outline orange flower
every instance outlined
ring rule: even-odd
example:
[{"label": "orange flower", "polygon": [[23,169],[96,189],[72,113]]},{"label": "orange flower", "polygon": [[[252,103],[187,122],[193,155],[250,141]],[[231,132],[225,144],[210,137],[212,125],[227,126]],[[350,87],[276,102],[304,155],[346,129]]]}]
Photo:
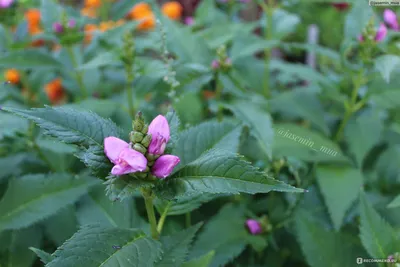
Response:
[{"label": "orange flower", "polygon": [[28,24],[33,25],[34,25],[38,26],[40,22],[40,16],[41,18],[40,11],[37,9],[29,9],[29,10],[25,12],[25,18],[28,22]]},{"label": "orange flower", "polygon": [[168,2],[162,5],[162,12],[163,14],[171,19],[176,20],[180,19],[182,14],[183,8],[179,2],[173,1],[172,2]]},{"label": "orange flower", "polygon": [[8,69],[4,74],[5,80],[13,84],[18,84],[20,81],[20,76],[19,72],[15,69]]},{"label": "orange flower", "polygon": [[92,8],[96,8],[101,6],[101,0],[85,0],[84,5],[86,7]]},{"label": "orange flower", "polygon": [[84,42],[87,44],[91,42],[92,38],[92,31],[98,30],[97,29],[97,25],[91,24],[86,24],[84,28],[84,30],[86,34],[85,33],[85,38]]},{"label": "orange flower", "polygon": [[144,17],[152,13],[150,5],[144,2],[140,2],[142,3],[139,3],[134,6],[133,7],[128,14],[128,17],[132,19],[139,19]]},{"label": "orange flower", "polygon": [[137,20],[141,20],[141,22],[138,26],[138,29],[141,30],[146,30],[153,29],[155,26],[155,18],[154,14],[151,11],[146,14],[142,15],[144,16],[140,18]]},{"label": "orange flower", "polygon": [[114,27],[114,22],[112,21],[108,21],[104,22],[101,22],[99,26],[100,31],[104,32]]},{"label": "orange flower", "polygon": [[121,26],[121,25],[125,24],[125,20],[121,19],[119,20],[115,23],[115,27]]},{"label": "orange flower", "polygon": [[85,7],[81,9],[81,14],[88,17],[93,18],[95,18],[97,15],[97,10],[93,8],[89,7]]},{"label": "orange flower", "polygon": [[60,78],[57,78],[50,82],[45,86],[45,91],[49,99],[52,104],[59,104],[65,100],[66,96],[65,92],[62,86],[62,82]]},{"label": "orange flower", "polygon": [[215,92],[215,91],[206,90],[202,92],[204,99],[208,100],[214,98],[216,93]]},{"label": "orange flower", "polygon": [[45,41],[41,39],[37,39],[39,40],[35,40],[31,43],[31,47],[40,47],[44,45],[45,43]]}]

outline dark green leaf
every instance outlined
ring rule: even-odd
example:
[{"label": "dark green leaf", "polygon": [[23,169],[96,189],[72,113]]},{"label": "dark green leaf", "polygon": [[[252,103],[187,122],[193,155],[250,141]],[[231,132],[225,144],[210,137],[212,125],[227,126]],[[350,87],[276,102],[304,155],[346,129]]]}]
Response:
[{"label": "dark green leaf", "polygon": [[63,64],[47,53],[44,53],[38,50],[31,50],[27,49],[25,50],[18,50],[10,52],[7,55],[0,57],[0,67],[8,68],[29,69],[59,69],[63,68]]},{"label": "dark green leaf", "polygon": [[46,264],[52,261],[55,258],[52,255],[40,249],[32,247],[29,247],[29,249],[35,253],[40,259],[42,263]]}]

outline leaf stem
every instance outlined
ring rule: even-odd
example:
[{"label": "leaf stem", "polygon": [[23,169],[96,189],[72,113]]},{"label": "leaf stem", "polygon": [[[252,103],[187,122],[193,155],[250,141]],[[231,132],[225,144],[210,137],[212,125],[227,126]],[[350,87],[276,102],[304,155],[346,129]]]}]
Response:
[{"label": "leaf stem", "polygon": [[[274,0],[269,0],[269,4],[268,5],[263,2],[261,2],[261,6],[266,17],[267,23],[265,29],[265,40],[269,41],[273,39],[272,29],[273,25]],[[270,66],[271,52],[271,48],[265,48],[264,53],[265,66],[264,83],[263,93],[265,98],[270,98],[270,89],[269,85],[270,81]]]},{"label": "leaf stem", "polygon": [[223,115],[223,109],[220,102],[221,100],[222,95],[223,87],[220,81],[220,72],[219,70],[216,74],[216,93],[215,98],[217,102],[218,108],[217,113],[217,117],[218,121],[222,121]]},{"label": "leaf stem", "polygon": [[144,198],[146,210],[148,217],[148,218],[150,225],[151,234],[153,239],[159,239],[159,233],[157,229],[157,224],[154,210],[153,201],[154,198],[153,193],[151,189],[142,188],[141,190],[143,198]]},{"label": "leaf stem", "polygon": [[88,95],[87,90],[84,84],[83,79],[84,72],[82,71],[77,70],[78,66],[78,63],[74,52],[72,48],[72,46],[66,46],[66,48],[72,63],[74,68],[75,75],[81,91],[82,97],[83,99],[87,98]]},{"label": "leaf stem", "polygon": [[168,211],[171,205],[171,202],[168,202],[167,206],[165,207],[163,212],[160,218],[158,223],[157,228],[158,233],[161,233],[167,216],[168,215]]}]

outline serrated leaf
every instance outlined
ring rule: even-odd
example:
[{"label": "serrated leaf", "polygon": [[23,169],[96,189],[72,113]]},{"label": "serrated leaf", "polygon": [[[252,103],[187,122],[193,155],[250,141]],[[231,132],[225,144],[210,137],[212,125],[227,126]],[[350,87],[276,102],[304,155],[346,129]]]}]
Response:
[{"label": "serrated leaf", "polygon": [[[199,233],[196,241],[193,245],[190,256],[190,259],[196,258],[205,254],[213,250],[215,251],[215,257],[209,267],[224,266],[238,256],[244,249],[247,244],[247,237],[249,234],[245,226],[244,206],[236,206],[232,204],[227,204],[204,226],[202,232]],[[227,218],[234,218],[236,219],[227,221]]]},{"label": "serrated leaf", "polygon": [[168,148],[174,148],[177,141],[179,137],[180,123],[181,125],[180,120],[177,114],[174,110],[170,110],[165,116],[168,122],[170,128],[170,132],[171,134],[170,139],[167,145],[168,145]]},{"label": "serrated leaf", "polygon": [[239,137],[241,130],[241,128],[230,122],[217,122],[212,121],[208,122],[204,122],[181,133],[173,151],[172,154],[180,157],[180,164],[175,168],[177,170],[196,159],[206,151],[210,149],[217,148],[232,152],[237,152],[239,143]]},{"label": "serrated leaf", "polygon": [[118,177],[113,176],[109,176],[104,183],[107,187],[106,188],[106,195],[113,201],[121,201],[134,195],[137,189],[144,188],[150,188],[155,185],[150,181],[135,179],[131,177],[122,176]]},{"label": "serrated leaf", "polygon": [[381,118],[376,114],[367,114],[367,113],[349,122],[345,129],[345,137],[350,151],[355,157],[358,167],[361,168],[363,160],[366,155],[376,144],[380,142],[381,135],[383,131],[383,122]]},{"label": "serrated leaf", "polygon": [[337,231],[339,231],[346,213],[357,198],[356,192],[358,192],[363,183],[363,178],[362,174],[359,170],[345,167],[323,166],[318,166],[316,170],[316,176],[323,196],[332,220],[334,226]]},{"label": "serrated leaf", "polygon": [[193,195],[201,192],[219,194],[228,194],[247,193],[251,194],[260,193],[266,193],[270,191],[293,192],[304,192],[304,190],[296,188],[282,182],[269,177],[264,173],[252,166],[236,154],[217,149],[214,149],[209,151],[196,160],[187,165],[168,179],[164,185],[165,190],[172,190],[174,197],[180,197]]},{"label": "serrated leaf", "polygon": [[59,69],[63,68],[63,64],[57,60],[48,53],[44,53],[38,50],[26,49],[22,50],[17,50],[9,52],[7,55],[0,57],[0,67],[8,68],[27,69],[34,69],[36,70],[41,69]]},{"label": "serrated leaf", "polygon": [[[74,234],[78,229],[76,214],[75,213],[76,211],[74,206],[70,205],[60,210],[55,214],[44,222],[46,236],[58,246],[62,244]],[[62,225],[62,231],[60,231],[60,225]]]},{"label": "serrated leaf", "polygon": [[169,236],[162,237],[160,241],[163,245],[163,257],[161,261],[157,262],[155,266],[160,267],[176,267],[181,266],[185,259],[189,250],[192,241],[195,235],[203,223],[199,223],[189,228],[179,232],[173,235]]},{"label": "serrated leaf", "polygon": [[336,267],[351,267],[356,266],[356,257],[363,256],[359,254],[359,248],[355,246],[349,237],[341,235],[335,232],[327,230],[310,218],[311,217],[309,213],[304,211],[296,216],[296,227],[298,239],[305,257],[308,263],[312,267],[317,267],[326,266],[326,262],[329,261],[329,266]]},{"label": "serrated leaf", "polygon": [[399,195],[396,197],[389,203],[388,208],[395,208],[400,207],[400,195]]},{"label": "serrated leaf", "polygon": [[48,175],[41,174],[31,175],[27,175],[11,181],[7,190],[4,196],[0,202],[0,229],[17,229],[26,227],[48,217],[69,204],[73,203],[80,197],[86,193],[88,188],[98,182],[98,180],[90,177],[75,177],[69,174],[56,173]]},{"label": "serrated leaf", "polygon": [[374,209],[367,199],[365,193],[361,192],[360,197],[360,238],[363,245],[372,258],[387,258],[391,254],[397,251],[400,245],[400,240],[397,234],[394,230]]},{"label": "serrated leaf", "polygon": [[154,266],[154,262],[160,258],[162,254],[161,245],[159,242],[148,237],[141,231],[136,229],[112,228],[104,227],[97,225],[88,225],[83,227],[70,239],[66,242],[52,255],[57,257],[46,266],[48,267],[66,267],[75,266],[96,267],[100,266],[105,267],[115,267],[113,266],[128,267],[134,266],[143,267],[150,267]]},{"label": "serrated leaf", "polygon": [[243,124],[247,125],[250,129],[251,134],[259,141],[260,146],[266,155],[271,158],[272,156],[272,145],[274,134],[272,127],[272,120],[270,114],[254,105],[254,103],[247,102],[243,101],[239,101],[234,103],[226,106],[231,110],[232,110],[236,117],[241,120]]},{"label": "serrated leaf", "polygon": [[44,264],[46,264],[50,262],[55,258],[53,257],[52,256],[52,255],[40,249],[32,247],[29,247],[29,249],[35,253],[40,259]]},{"label": "serrated leaf", "polygon": [[121,201],[112,201],[106,196],[104,184],[95,187],[90,191],[89,195],[84,197],[80,203],[77,212],[77,218],[81,225],[92,224],[100,224],[106,227],[137,228],[147,228],[148,224],[143,219],[137,212],[133,198],[127,198]]},{"label": "serrated leaf", "polygon": [[80,111],[69,108],[61,107],[47,107],[43,108],[36,108],[28,110],[24,110],[20,109],[3,107],[2,110],[33,121],[45,130],[45,134],[52,136],[63,142],[70,144],[83,145],[96,145],[102,147],[103,145],[104,137],[113,136],[119,137],[120,131],[114,123],[110,120],[106,120],[95,113],[90,111]]},{"label": "serrated leaf", "polygon": [[210,252],[200,257],[187,262],[183,263],[182,267],[208,267],[211,263],[214,257],[215,253],[215,251],[210,251]]},{"label": "serrated leaf", "polygon": [[175,215],[181,215],[192,211],[200,207],[204,203],[216,198],[220,195],[204,193],[200,193],[198,194],[179,198],[173,201],[167,201],[157,198],[154,203],[158,211],[162,214],[165,210],[168,205],[168,209],[167,214],[168,216]]}]

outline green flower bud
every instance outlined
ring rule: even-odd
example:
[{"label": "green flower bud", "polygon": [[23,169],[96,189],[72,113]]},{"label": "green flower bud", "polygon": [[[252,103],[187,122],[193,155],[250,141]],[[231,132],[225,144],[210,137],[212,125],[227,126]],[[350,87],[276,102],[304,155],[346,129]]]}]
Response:
[{"label": "green flower bud", "polygon": [[142,141],[144,137],[144,135],[140,132],[131,132],[133,133],[132,136],[131,141],[134,143],[138,143],[142,142]]},{"label": "green flower bud", "polygon": [[152,167],[153,166],[155,161],[148,161],[147,164],[147,166]]},{"label": "green flower bud", "polygon": [[142,132],[143,128],[145,124],[144,125],[144,120],[142,116],[142,113],[140,112],[138,112],[136,116],[134,121],[132,122],[132,126],[134,130],[134,131],[141,132]]},{"label": "green flower bud", "polygon": [[148,126],[146,123],[143,127],[144,128],[140,131],[144,134],[147,134],[148,130]]},{"label": "green flower bud", "polygon": [[144,147],[148,148],[149,145],[151,141],[152,136],[150,135],[146,135],[143,139],[142,137],[141,143]]},{"label": "green flower bud", "polygon": [[148,173],[146,172],[137,172],[139,173],[135,173],[135,176],[140,179],[146,179],[148,175]]},{"label": "green flower bud", "polygon": [[146,157],[148,161],[154,161],[160,157],[160,155],[156,155],[150,154],[149,153],[144,156]]},{"label": "green flower bud", "polygon": [[147,149],[142,145],[138,143],[135,143],[133,147],[133,149],[143,154],[145,154],[147,151]]}]

